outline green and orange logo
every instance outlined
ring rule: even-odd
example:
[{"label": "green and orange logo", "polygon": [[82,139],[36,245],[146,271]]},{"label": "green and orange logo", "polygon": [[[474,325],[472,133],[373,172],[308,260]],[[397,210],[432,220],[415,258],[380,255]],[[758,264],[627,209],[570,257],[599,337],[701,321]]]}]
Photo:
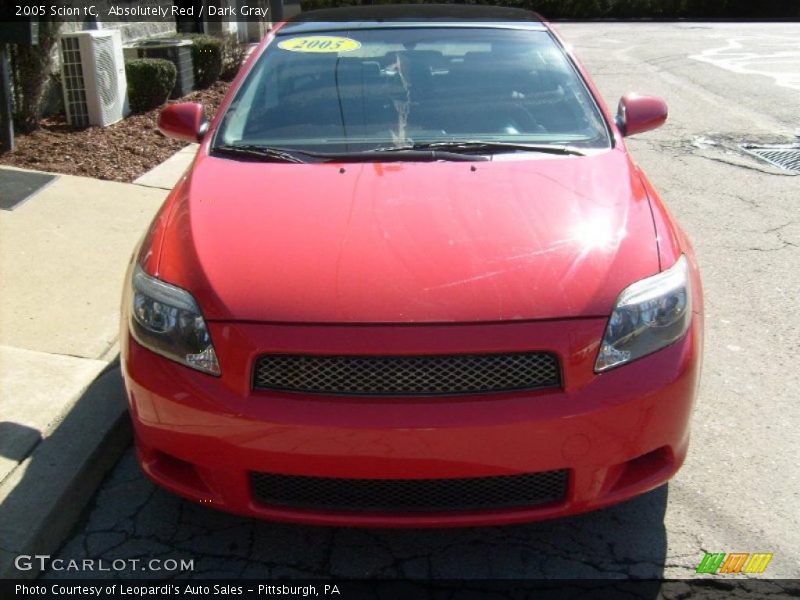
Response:
[{"label": "green and orange logo", "polygon": [[738,573],[759,574],[764,572],[773,556],[773,553],[706,553],[696,570],[697,574],[733,574]]}]

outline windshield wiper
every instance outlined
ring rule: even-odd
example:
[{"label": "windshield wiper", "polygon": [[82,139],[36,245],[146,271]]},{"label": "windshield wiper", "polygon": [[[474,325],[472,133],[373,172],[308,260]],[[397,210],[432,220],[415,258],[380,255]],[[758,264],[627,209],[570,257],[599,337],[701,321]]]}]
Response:
[{"label": "windshield wiper", "polygon": [[300,151],[291,150],[255,145],[224,145],[212,147],[212,152],[225,155],[252,159],[255,160],[285,162],[300,163],[309,162],[302,157],[304,156],[311,156]]},{"label": "windshield wiper", "polygon": [[438,142],[421,142],[408,145],[375,149],[371,152],[393,152],[418,150],[444,150],[451,152],[482,153],[492,153],[522,151],[563,155],[570,155],[585,156],[584,152],[572,146],[548,144],[533,144],[493,141],[442,141]]},{"label": "windshield wiper", "polygon": [[548,144],[531,144],[495,141],[441,141],[437,142],[422,142],[399,146],[381,147],[363,151],[330,153],[296,150],[250,144],[217,146],[212,149],[214,153],[245,158],[253,160],[300,163],[315,162],[333,162],[370,161],[381,155],[381,160],[402,161],[483,161],[488,160],[487,154],[521,151],[562,155],[572,155],[585,156],[584,152],[572,146]]},{"label": "windshield wiper", "polygon": [[212,152],[225,155],[247,158],[252,160],[290,162],[297,163],[320,162],[351,162],[374,161],[380,156],[380,161],[434,161],[438,160],[461,161],[484,161],[489,159],[485,156],[477,156],[433,148],[428,149],[404,148],[391,148],[389,153],[385,156],[381,156],[382,152],[374,150],[350,152],[319,152],[294,150],[256,145],[224,145],[212,148]]},{"label": "windshield wiper", "polygon": [[392,147],[350,152],[332,153],[314,153],[315,156],[334,162],[369,162],[378,160],[382,162],[393,161],[420,161],[429,162],[441,160],[448,161],[460,161],[464,162],[487,161],[489,157],[465,154],[460,152],[451,152],[446,149],[405,147]]}]

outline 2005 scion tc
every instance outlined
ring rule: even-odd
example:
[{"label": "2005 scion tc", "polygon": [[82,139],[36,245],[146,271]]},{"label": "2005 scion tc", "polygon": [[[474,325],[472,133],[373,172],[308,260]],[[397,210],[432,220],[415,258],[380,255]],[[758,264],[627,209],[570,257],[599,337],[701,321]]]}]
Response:
[{"label": "2005 scion tc", "polygon": [[201,143],[196,158],[163,205],[132,259],[123,298],[122,363],[140,464],[151,479],[177,494],[235,513],[285,521],[356,526],[450,526],[510,523],[560,516],[607,506],[662,485],[678,470],[687,452],[688,424],[701,369],[702,290],[690,243],[626,149],[624,137],[660,126],[668,114],[663,100],[647,96],[627,95],[613,117],[585,72],[547,23],[531,12],[460,6],[331,9],[277,26],[252,53],[211,124],[198,104],[171,104],[160,114],[159,129],[168,136]]}]

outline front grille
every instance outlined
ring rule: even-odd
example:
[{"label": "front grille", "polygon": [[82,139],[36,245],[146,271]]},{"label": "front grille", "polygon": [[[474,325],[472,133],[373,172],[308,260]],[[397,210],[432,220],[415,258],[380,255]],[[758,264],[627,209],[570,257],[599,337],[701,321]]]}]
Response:
[{"label": "front grille", "polygon": [[525,353],[469,355],[391,356],[354,356],[264,355],[257,360],[254,375],[254,388],[261,389],[326,394],[393,396],[435,395],[497,392],[561,386],[561,379],[558,361],[553,353]]},{"label": "front grille", "polygon": [[568,484],[568,470],[556,470],[529,474],[472,478],[404,480],[348,479],[285,475],[254,472],[250,474],[253,497],[258,503],[269,506],[327,510],[387,512],[440,512],[533,507],[565,501]]}]

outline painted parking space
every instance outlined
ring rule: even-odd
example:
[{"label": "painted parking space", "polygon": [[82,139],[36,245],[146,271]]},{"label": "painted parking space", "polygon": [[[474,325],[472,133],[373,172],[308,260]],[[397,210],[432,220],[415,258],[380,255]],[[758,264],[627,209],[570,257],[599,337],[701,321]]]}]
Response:
[{"label": "painted parking space", "polygon": [[771,78],[776,86],[797,90],[800,90],[800,40],[793,36],[761,34],[730,37],[725,39],[720,39],[718,44],[697,54],[692,54],[689,58],[711,64],[722,69],[735,73],[749,75],[759,75]]}]

